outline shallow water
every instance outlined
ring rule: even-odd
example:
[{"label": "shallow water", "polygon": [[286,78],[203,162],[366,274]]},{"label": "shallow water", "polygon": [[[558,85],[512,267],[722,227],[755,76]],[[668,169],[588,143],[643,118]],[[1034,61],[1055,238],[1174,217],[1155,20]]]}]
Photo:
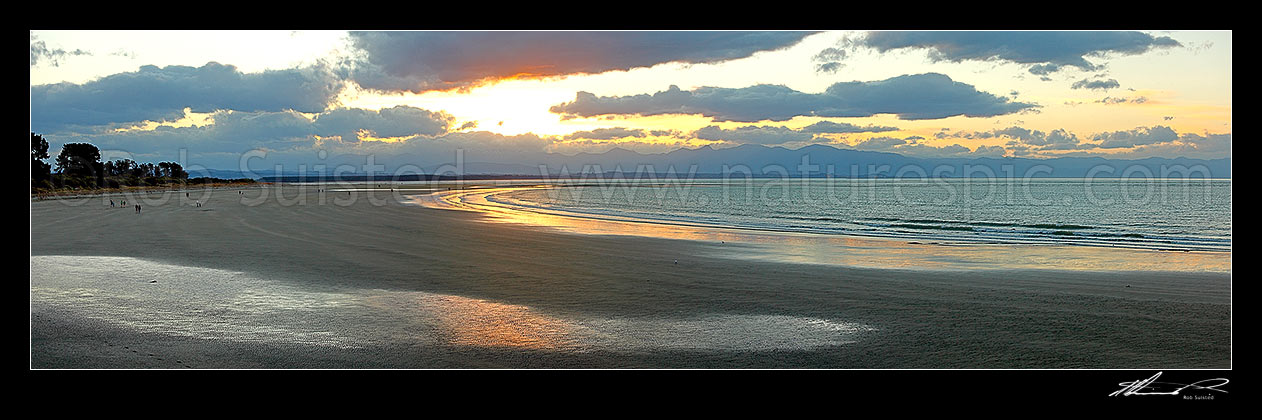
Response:
[{"label": "shallow water", "polygon": [[[547,196],[571,194],[568,190],[606,187],[522,184],[514,186],[491,186],[412,196],[410,203],[432,208],[471,210],[488,216],[490,221],[535,225],[578,234],[623,235],[689,240],[713,244],[706,255],[729,258],[766,261],[837,265],[855,267],[931,270],[984,270],[1039,269],[1100,271],[1132,271],[1231,272],[1229,210],[1225,238],[1228,248],[1218,246],[1173,248],[1133,242],[1123,236],[1115,243],[1065,241],[1055,234],[1050,238],[1023,238],[1027,233],[1014,233],[999,239],[941,234],[864,233],[851,231],[783,228],[775,215],[755,216],[755,222],[746,223],[750,218],[729,218],[719,222],[709,222],[703,217],[678,217],[665,210],[653,213],[615,209],[607,202],[597,210],[540,204],[522,198],[548,201]],[[722,188],[711,183],[685,187],[631,185],[616,188],[638,194],[657,188],[683,188],[703,194]],[[1084,225],[1058,224],[1060,228],[1089,229],[1083,221]],[[971,222],[975,224],[997,224],[990,222]]]},{"label": "shallow water", "polygon": [[1157,181],[1043,179],[1019,181],[958,179],[903,180],[800,179],[778,180],[667,182],[606,181],[597,183],[559,182],[560,187],[517,189],[486,197],[489,202],[523,209],[560,211],[590,216],[798,232],[827,233],[925,240],[979,243],[1083,245],[1162,250],[1229,251],[1231,247],[1231,180],[1179,180]]}]

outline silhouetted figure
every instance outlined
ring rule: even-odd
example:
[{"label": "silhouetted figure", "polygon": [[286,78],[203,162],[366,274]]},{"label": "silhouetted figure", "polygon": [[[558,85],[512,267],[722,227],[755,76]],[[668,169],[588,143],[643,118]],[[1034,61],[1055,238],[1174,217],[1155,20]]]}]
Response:
[{"label": "silhouetted figure", "polygon": [[110,204],[111,208],[114,208],[115,206],[115,204],[113,200],[110,200]]}]

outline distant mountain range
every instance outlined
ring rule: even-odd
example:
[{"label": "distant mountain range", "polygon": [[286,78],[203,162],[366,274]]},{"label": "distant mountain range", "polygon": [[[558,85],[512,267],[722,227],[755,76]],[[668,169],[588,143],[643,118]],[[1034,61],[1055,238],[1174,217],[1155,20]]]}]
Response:
[{"label": "distant mountain range", "polygon": [[[1133,160],[1096,157],[1067,157],[1047,159],[1012,158],[918,158],[893,153],[841,149],[825,145],[813,145],[795,149],[748,144],[736,147],[717,149],[707,146],[696,149],[680,149],[666,153],[646,154],[618,148],[602,153],[581,153],[574,155],[542,153],[532,156],[515,156],[516,163],[496,162],[468,162],[418,167],[407,164],[420,160],[414,155],[374,156],[375,162],[386,168],[378,173],[383,180],[396,173],[433,175],[437,173],[465,178],[517,176],[532,177],[591,174],[618,175],[629,178],[673,175],[679,177],[722,177],[726,174],[735,177],[816,177],[820,176],[878,178],[962,177],[1067,178],[1095,177],[1100,178],[1185,178],[1230,178],[1230,159],[1149,158]],[[271,171],[253,171],[249,174],[238,171],[208,170],[209,176],[224,178],[251,177],[266,180],[292,180],[296,177],[319,177],[321,172]],[[360,168],[365,162],[364,156],[342,155],[324,162],[326,169],[346,164],[348,168]],[[343,170],[336,173],[344,179],[365,177],[365,172]],[[325,171],[324,175],[330,176],[335,171]]]}]

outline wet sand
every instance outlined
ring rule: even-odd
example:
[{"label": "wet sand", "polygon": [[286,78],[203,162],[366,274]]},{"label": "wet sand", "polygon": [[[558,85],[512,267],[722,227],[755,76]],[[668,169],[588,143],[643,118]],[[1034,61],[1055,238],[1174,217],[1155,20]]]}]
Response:
[{"label": "wet sand", "polygon": [[198,208],[175,193],[131,200],[144,206],[140,216],[129,206],[111,209],[101,198],[31,202],[31,366],[35,368],[275,368],[620,367],[707,368],[1231,368],[1231,274],[1218,272],[1027,269],[949,270],[850,267],[732,256],[732,245],[703,240],[572,234],[524,225],[482,222],[478,213],[419,207],[385,191],[324,191],[309,187],[209,191]]}]

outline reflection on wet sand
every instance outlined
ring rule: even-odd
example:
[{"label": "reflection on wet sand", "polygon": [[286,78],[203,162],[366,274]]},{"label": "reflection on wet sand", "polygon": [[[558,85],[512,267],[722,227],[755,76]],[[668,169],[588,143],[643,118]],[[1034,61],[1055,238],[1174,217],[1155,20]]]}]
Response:
[{"label": "reflection on wet sand", "polygon": [[293,344],[349,349],[388,345],[433,345],[568,352],[678,349],[743,351],[808,349],[853,343],[861,333],[876,330],[866,325],[832,320],[775,315],[700,314],[682,318],[618,318],[552,315],[528,306],[429,292],[365,289],[310,290],[233,271],[181,266],[124,257],[66,256],[32,256],[32,311],[57,310],[138,332],[240,343]]},{"label": "reflection on wet sand", "polygon": [[463,346],[531,349],[538,350],[581,350],[585,347],[577,338],[579,328],[572,323],[536,312],[529,307],[454,296],[430,295],[419,309],[432,314],[444,333],[449,344]]},{"label": "reflection on wet sand", "polygon": [[334,314],[347,307],[350,299],[347,294],[308,291],[258,279],[240,272],[197,267],[186,267],[124,257],[66,256],[31,256],[31,299],[33,312],[46,308],[74,313],[78,316],[138,332],[244,343],[289,343],[350,349],[362,347],[367,341],[349,335],[350,328],[340,327],[321,314]]},{"label": "reflection on wet sand", "polygon": [[545,185],[526,185],[507,187],[499,186],[437,192],[431,195],[416,196],[412,202],[426,207],[481,212],[487,221],[541,226],[568,233],[604,235],[624,235],[698,241],[715,244],[711,255],[733,258],[816,264],[831,264],[857,267],[944,270],[1002,269],[1047,269],[1101,271],[1142,271],[1231,272],[1231,254],[1224,252],[1200,251],[1163,251],[1126,248],[1038,244],[996,244],[899,240],[895,239],[828,234],[786,232],[644,220],[615,216],[583,214],[554,209],[519,206],[503,200],[491,200],[492,196],[525,189],[558,187]]}]

